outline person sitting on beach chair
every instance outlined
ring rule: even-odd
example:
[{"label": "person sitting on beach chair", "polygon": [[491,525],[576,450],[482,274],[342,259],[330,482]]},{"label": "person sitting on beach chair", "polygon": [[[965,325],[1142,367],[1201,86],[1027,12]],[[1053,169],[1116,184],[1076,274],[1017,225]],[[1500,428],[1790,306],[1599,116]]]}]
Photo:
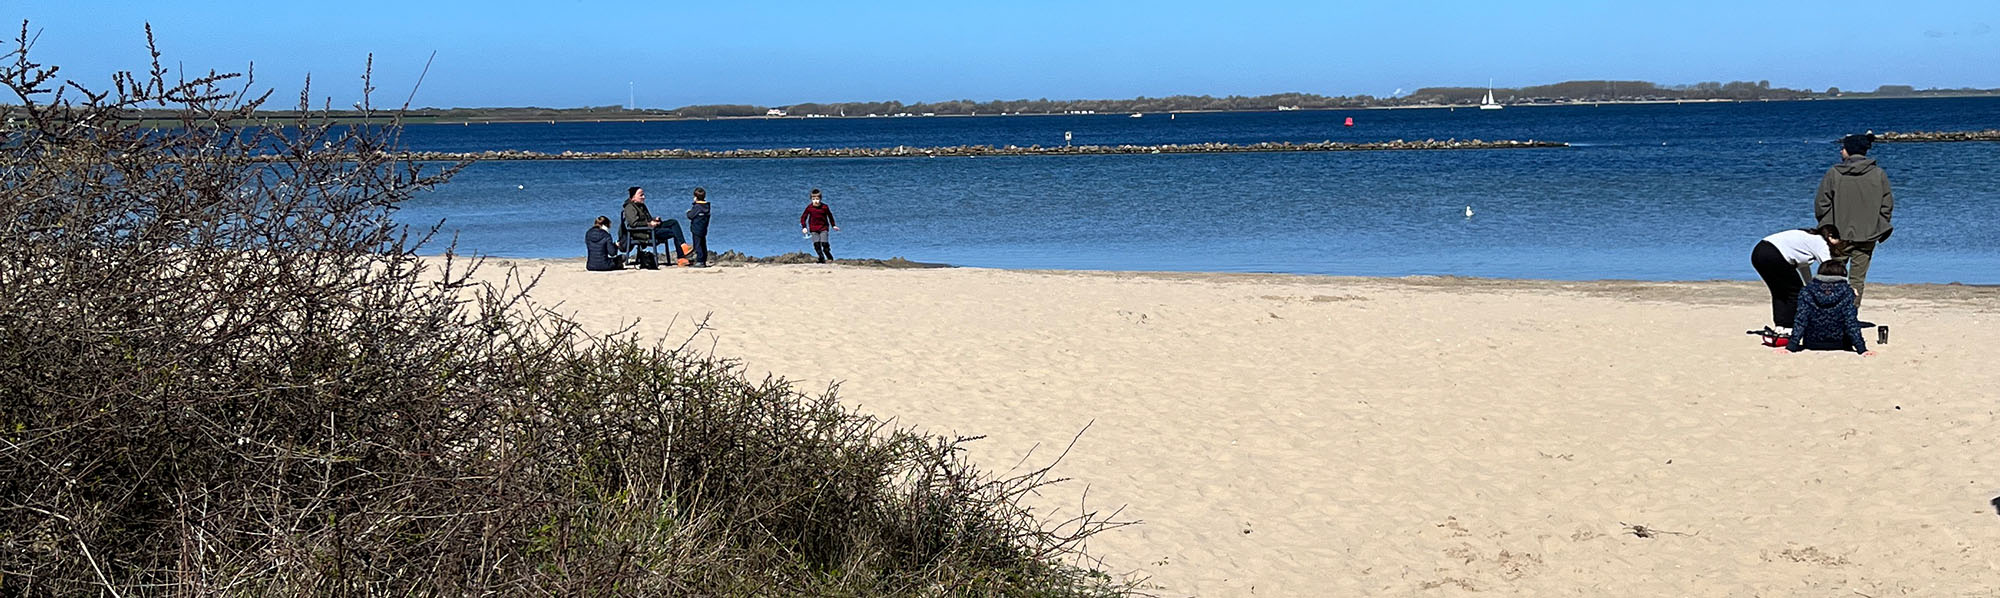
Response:
[{"label": "person sitting on beach chair", "polygon": [[687,244],[678,222],[672,219],[654,218],[645,204],[646,195],[643,188],[635,186],[628,189],[628,198],[622,208],[622,231],[627,239],[626,247],[644,250],[659,244],[669,244],[668,255],[675,256],[678,263],[684,266],[692,247]]},{"label": "person sitting on beach chair", "polygon": [[590,271],[607,271],[623,269],[623,249],[613,238],[610,229],[611,222],[608,217],[599,216],[595,220],[592,228],[587,231],[585,236],[586,252],[586,268]]},{"label": "person sitting on beach chair", "polygon": [[1780,352],[1796,352],[1806,350],[1850,350],[1862,355],[1874,355],[1867,348],[1857,316],[1856,294],[1846,278],[1848,271],[1844,261],[1826,261],[1820,265],[1818,273],[1801,293],[1790,338]]}]

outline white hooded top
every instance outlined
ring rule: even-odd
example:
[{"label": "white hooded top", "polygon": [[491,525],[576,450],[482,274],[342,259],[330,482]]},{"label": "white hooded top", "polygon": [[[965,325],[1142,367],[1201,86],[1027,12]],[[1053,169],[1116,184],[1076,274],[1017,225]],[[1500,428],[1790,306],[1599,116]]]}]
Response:
[{"label": "white hooded top", "polygon": [[1769,236],[1762,240],[1777,248],[1788,263],[1795,265],[1802,265],[1831,260],[1830,248],[1823,237],[1816,233],[1798,229],[1789,229]]}]

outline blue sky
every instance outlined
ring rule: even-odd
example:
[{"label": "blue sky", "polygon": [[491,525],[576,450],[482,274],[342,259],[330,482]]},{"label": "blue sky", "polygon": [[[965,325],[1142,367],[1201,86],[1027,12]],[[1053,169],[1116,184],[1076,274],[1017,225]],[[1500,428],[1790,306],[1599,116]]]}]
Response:
[{"label": "blue sky", "polygon": [[288,105],[309,72],[316,96],[343,105],[356,99],[365,58],[373,52],[380,95],[401,102],[433,50],[438,56],[414,103],[421,106],[580,106],[625,104],[629,81],[642,108],[717,103],[775,105],[819,101],[1133,97],[1180,94],[1253,95],[1292,91],[1337,95],[1383,95],[1430,85],[1528,85],[1574,79],[1634,79],[1668,83],[1765,79],[1784,87],[1866,89],[1881,85],[2000,88],[2000,3],[1993,0],[1910,2],[1566,2],[1515,0],[1416,2],[897,2],[421,1],[119,2],[95,0],[0,1],[12,38],[22,17],[41,35],[33,56],[64,67],[64,76],[102,88],[114,70],[140,70],[146,65],[142,25],[151,21],[167,63],[189,71],[240,71],[254,61],[258,79]]}]

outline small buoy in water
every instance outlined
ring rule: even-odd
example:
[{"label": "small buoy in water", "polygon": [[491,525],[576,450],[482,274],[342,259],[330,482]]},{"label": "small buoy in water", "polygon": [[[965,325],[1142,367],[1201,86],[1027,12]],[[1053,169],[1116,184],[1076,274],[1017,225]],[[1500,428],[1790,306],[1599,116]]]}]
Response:
[{"label": "small buoy in water", "polygon": [[1344,122],[1345,127],[1354,127],[1354,121],[1353,117],[1347,117]]},{"label": "small buoy in water", "polygon": [[1468,205],[1464,209],[1464,215],[1467,219],[1473,217],[1474,213],[1473,209]]},{"label": "small buoy in water", "polygon": [[525,186],[523,185],[517,185],[517,189],[525,189]]}]

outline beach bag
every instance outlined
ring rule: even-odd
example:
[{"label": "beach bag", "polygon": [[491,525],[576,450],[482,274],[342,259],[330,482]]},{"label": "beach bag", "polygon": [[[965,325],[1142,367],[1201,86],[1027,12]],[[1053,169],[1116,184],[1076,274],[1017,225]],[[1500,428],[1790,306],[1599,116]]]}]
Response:
[{"label": "beach bag", "polygon": [[1777,332],[1770,327],[1767,326],[1759,330],[1750,330],[1745,333],[1760,337],[1763,346],[1770,347],[1786,347],[1789,342],[1789,338]]},{"label": "beach bag", "polygon": [[636,254],[637,265],[640,269],[649,270],[654,270],[658,269],[658,265],[656,256],[653,252],[647,251],[641,251]]}]

